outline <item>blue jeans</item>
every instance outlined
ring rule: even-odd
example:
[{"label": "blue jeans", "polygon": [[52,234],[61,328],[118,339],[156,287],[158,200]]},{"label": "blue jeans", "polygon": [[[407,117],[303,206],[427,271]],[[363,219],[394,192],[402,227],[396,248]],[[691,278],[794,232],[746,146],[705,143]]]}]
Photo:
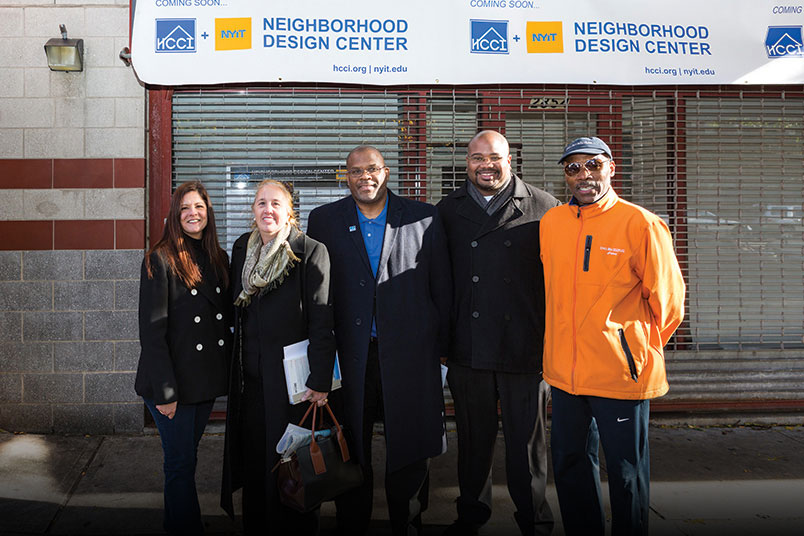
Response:
[{"label": "blue jeans", "polygon": [[203,530],[195,480],[195,474],[197,459],[197,447],[207,423],[215,400],[194,404],[178,404],[174,418],[169,419],[160,413],[152,400],[143,400],[153,416],[160,434],[164,458],[163,470],[165,475],[164,494],[164,518],[163,527],[167,533],[179,535],[202,534]]},{"label": "blue jeans", "polygon": [[605,456],[612,515],[612,535],[648,535],[650,465],[648,438],[649,400],[620,400],[589,396],[576,396],[552,387],[552,413],[551,444],[555,481],[565,533],[569,535],[605,535],[605,517],[601,495],[598,447],[602,444]]}]

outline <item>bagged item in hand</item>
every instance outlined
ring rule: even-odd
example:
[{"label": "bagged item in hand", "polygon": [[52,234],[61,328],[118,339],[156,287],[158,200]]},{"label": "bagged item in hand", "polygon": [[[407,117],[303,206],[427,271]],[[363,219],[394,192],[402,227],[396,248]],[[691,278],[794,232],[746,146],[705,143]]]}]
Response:
[{"label": "bagged item in hand", "polygon": [[[283,435],[278,442],[276,448],[276,452],[283,458],[287,458],[301,446],[309,445],[311,438],[311,430],[289,423]],[[325,429],[323,430],[316,430],[315,435],[316,439],[331,436],[331,430]]]},{"label": "bagged item in hand", "polygon": [[309,438],[308,444],[298,446],[290,456],[282,458],[277,465],[278,469],[277,479],[280,499],[283,504],[301,512],[305,512],[315,509],[323,502],[333,499],[339,495],[362,484],[363,479],[362,470],[357,461],[351,458],[344,429],[338,422],[327,403],[321,409],[322,413],[325,407],[335,426],[328,429],[329,433],[325,438],[316,434],[317,405],[311,402],[311,406],[297,426],[302,427],[312,408],[312,430],[306,430]]}]

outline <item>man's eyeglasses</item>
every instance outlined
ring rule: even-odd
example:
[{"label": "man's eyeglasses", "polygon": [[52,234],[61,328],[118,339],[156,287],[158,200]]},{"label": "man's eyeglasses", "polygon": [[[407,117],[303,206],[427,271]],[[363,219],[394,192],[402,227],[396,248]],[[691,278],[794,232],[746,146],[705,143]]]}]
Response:
[{"label": "man's eyeglasses", "polygon": [[596,159],[590,159],[583,163],[574,162],[564,166],[564,173],[569,176],[573,176],[579,173],[582,168],[586,168],[588,171],[593,172],[599,171],[602,167],[604,163],[608,162],[611,160],[604,159],[600,160]]},{"label": "man's eyeglasses", "polygon": [[491,163],[496,163],[500,162],[503,158],[502,156],[498,155],[483,156],[481,155],[473,155],[468,157],[468,159],[471,163],[478,164],[482,164],[488,161]]},{"label": "man's eyeglasses", "polygon": [[371,166],[367,168],[352,168],[348,170],[349,175],[353,178],[357,178],[361,177],[366,173],[373,176],[376,175],[385,168],[383,167]]}]

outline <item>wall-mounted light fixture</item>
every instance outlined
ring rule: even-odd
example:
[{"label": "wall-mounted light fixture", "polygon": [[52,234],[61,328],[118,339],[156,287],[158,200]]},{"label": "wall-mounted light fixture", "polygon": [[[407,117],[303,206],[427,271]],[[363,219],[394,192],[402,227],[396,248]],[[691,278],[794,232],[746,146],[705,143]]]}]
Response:
[{"label": "wall-mounted light fixture", "polygon": [[124,47],[123,47],[119,53],[119,57],[121,60],[127,67],[131,65],[131,52],[128,46]]},{"label": "wall-mounted light fixture", "polygon": [[63,24],[59,26],[62,38],[50,38],[44,46],[47,58],[49,68],[54,71],[60,71],[81,72],[83,69],[83,39],[68,39],[66,27]]}]

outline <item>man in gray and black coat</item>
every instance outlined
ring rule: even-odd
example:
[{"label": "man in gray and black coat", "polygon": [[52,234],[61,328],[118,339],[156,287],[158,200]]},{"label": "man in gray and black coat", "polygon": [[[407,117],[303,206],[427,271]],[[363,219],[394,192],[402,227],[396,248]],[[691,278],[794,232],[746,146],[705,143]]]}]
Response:
[{"label": "man in gray and black coat", "polygon": [[553,526],[553,516],[545,497],[547,463],[545,422],[549,388],[542,380],[542,358],[545,305],[543,272],[539,246],[539,220],[547,210],[559,204],[554,197],[525,183],[511,172],[511,156],[506,138],[495,131],[481,131],[469,143],[466,160],[468,181],[437,205],[447,236],[453,279],[453,302],[451,313],[448,383],[454,400],[458,439],[458,474],[460,495],[457,501],[458,519],[444,534],[474,534],[491,516],[491,470],[498,427],[498,400],[505,439],[507,484],[516,508],[515,518],[523,535],[550,534]]},{"label": "man in gray and black coat", "polygon": [[371,459],[372,431],[375,420],[384,422],[386,455],[385,484],[392,534],[406,536],[421,532],[421,513],[427,506],[429,459],[442,453],[445,439],[440,359],[445,354],[450,297],[449,270],[444,232],[435,206],[394,195],[387,187],[390,171],[381,153],[372,146],[358,146],[347,157],[348,184],[351,195],[311,211],[307,234],[326,245],[331,259],[331,280],[337,345],[343,381],[344,419],[355,437],[355,452],[364,469],[365,485],[336,499],[339,533],[349,536],[367,534],[372,511],[373,489]]}]

